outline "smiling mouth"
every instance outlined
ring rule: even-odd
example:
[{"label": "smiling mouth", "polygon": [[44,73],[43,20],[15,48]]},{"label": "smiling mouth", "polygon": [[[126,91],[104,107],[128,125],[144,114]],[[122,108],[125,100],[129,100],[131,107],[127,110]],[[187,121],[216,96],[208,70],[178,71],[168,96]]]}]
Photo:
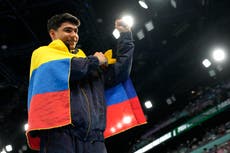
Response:
[{"label": "smiling mouth", "polygon": [[70,45],[74,45],[78,42],[75,41],[67,40],[67,43]]},{"label": "smiling mouth", "polygon": [[77,43],[76,41],[67,40],[66,43],[69,49],[74,49]]}]

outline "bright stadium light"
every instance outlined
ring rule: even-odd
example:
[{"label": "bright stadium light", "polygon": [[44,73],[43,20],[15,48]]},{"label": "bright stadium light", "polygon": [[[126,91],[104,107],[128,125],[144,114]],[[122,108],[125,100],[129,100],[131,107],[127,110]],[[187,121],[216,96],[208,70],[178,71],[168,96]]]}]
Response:
[{"label": "bright stadium light", "polygon": [[5,149],[7,152],[11,152],[13,150],[12,145],[7,145],[5,148]]},{"label": "bright stadium light", "polygon": [[146,108],[149,109],[153,107],[151,106],[153,106],[151,101],[149,100],[144,103]]},{"label": "bright stadium light", "polygon": [[144,32],[145,31],[141,30],[136,33],[138,34],[136,34],[138,39],[140,40],[144,38],[145,37]]},{"label": "bright stadium light", "polygon": [[141,7],[145,9],[148,9],[148,6],[146,2],[144,1],[146,0],[139,0],[138,2]]},{"label": "bright stadium light", "polygon": [[207,68],[211,66],[211,63],[208,59],[204,59],[202,62],[203,65]]},{"label": "bright stadium light", "polygon": [[224,61],[226,57],[225,50],[221,48],[218,48],[214,49],[214,50],[212,55],[214,60],[218,62]]},{"label": "bright stadium light", "polygon": [[2,151],[0,153],[7,153],[3,148]]},{"label": "bright stadium light", "polygon": [[120,32],[116,29],[114,29],[113,33],[112,33],[115,38],[118,39],[120,36]]},{"label": "bright stadium light", "polygon": [[175,0],[171,0],[170,2],[173,8],[177,8],[177,4]]},{"label": "bright stadium light", "polygon": [[147,31],[150,31],[154,29],[154,26],[152,21],[147,21],[149,22],[145,23],[145,27]]}]

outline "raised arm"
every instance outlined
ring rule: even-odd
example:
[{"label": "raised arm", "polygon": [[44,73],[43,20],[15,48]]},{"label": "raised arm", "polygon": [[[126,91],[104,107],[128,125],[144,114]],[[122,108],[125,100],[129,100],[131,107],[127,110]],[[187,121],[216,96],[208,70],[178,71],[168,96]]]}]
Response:
[{"label": "raised arm", "polygon": [[120,20],[116,20],[115,24],[115,28],[119,30],[120,34],[120,38],[118,40],[117,49],[115,55],[116,53],[116,57],[115,57],[117,61],[115,64],[111,65],[110,64],[107,70],[106,68],[105,75],[105,83],[106,87],[110,87],[119,83],[126,80],[129,77],[132,65],[133,55],[134,49],[134,45],[131,31],[130,27],[129,27],[122,22],[122,20],[118,19]]}]

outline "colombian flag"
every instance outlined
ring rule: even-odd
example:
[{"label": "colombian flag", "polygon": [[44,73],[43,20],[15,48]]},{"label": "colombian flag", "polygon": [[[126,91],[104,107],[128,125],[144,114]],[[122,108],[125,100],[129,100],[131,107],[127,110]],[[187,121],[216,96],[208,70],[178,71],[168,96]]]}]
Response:
[{"label": "colombian flag", "polygon": [[[47,46],[41,47],[34,51],[32,56],[30,72],[30,83],[28,91],[28,129],[26,133],[28,143],[31,148],[38,151],[40,147],[40,141],[39,137],[32,137],[30,132],[37,130],[49,129],[63,126],[71,124],[70,99],[69,77],[71,68],[71,58],[75,57],[80,58],[84,58],[86,57],[83,51],[79,50],[77,54],[73,54],[69,53],[68,49],[61,40],[55,40]],[[132,84],[131,80],[127,80],[127,82],[121,83],[105,92],[107,104],[107,126],[103,136],[108,137],[121,132],[138,125],[146,123],[146,120],[143,114],[139,101]],[[106,53],[107,58],[111,58],[112,51]],[[113,59],[109,59],[109,65],[117,61]]]}]

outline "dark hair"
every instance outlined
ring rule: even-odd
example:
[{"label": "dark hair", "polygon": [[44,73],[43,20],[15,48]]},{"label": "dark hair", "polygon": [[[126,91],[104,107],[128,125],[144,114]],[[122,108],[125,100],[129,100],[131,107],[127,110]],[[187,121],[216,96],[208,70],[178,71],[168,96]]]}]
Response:
[{"label": "dark hair", "polygon": [[56,30],[60,27],[62,23],[67,22],[69,22],[76,25],[76,26],[80,26],[80,20],[76,17],[68,13],[64,13],[62,14],[58,14],[53,16],[48,20],[47,24],[47,28],[48,32],[52,29]]}]

